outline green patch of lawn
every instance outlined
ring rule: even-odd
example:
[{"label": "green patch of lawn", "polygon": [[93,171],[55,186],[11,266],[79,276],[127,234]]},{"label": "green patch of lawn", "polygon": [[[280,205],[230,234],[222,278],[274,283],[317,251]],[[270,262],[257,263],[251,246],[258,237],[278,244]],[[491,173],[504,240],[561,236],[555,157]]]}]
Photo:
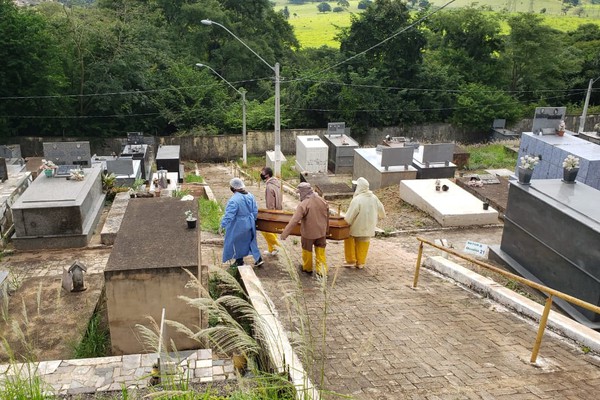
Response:
[{"label": "green patch of lawn", "polygon": [[[363,11],[358,9],[359,0],[349,0],[350,6],[346,11],[340,12],[332,12],[320,13],[317,8],[318,3],[309,2],[304,4],[298,5],[288,3],[287,0],[277,0],[274,10],[278,11],[287,5],[290,15],[288,21],[294,29],[295,34],[299,41],[302,47],[310,47],[317,48],[323,46],[327,46],[339,48],[339,43],[334,38],[338,32],[337,26],[342,27],[346,27],[350,25],[350,17],[352,13],[359,13]],[[332,8],[337,6],[337,1],[329,1]]]},{"label": "green patch of lawn", "polygon": [[[350,6],[346,11],[336,13],[332,12],[320,13],[317,8],[318,3],[309,2],[299,5],[291,4],[286,0],[276,0],[274,10],[279,11],[287,5],[290,15],[288,21],[292,27],[302,47],[308,47],[317,48],[323,46],[339,48],[339,43],[334,39],[339,31],[338,27],[350,27],[352,13],[358,14],[364,11],[358,9],[359,0],[349,0]],[[575,30],[578,26],[588,23],[600,24],[600,5],[584,4],[584,11],[581,17],[573,14],[574,8],[570,10],[568,15],[562,15],[562,3],[558,0],[535,0],[531,2],[500,2],[496,0],[482,0],[477,2],[478,6],[487,7],[494,12],[500,12],[506,16],[506,9],[510,12],[533,12],[544,16],[544,24],[551,26],[556,29],[563,31]],[[473,0],[456,0],[447,9],[466,7],[473,5]],[[447,0],[432,0],[431,4],[438,7],[447,4]],[[502,21],[502,33],[507,34],[509,30],[506,21]],[[328,1],[332,8],[337,6],[337,1]],[[543,9],[547,9],[544,14],[539,13]]]},{"label": "green patch of lawn", "polygon": [[514,152],[508,151],[505,147],[507,143],[493,143],[491,144],[479,144],[467,146],[465,147],[470,154],[468,165],[468,170],[498,169],[505,168],[511,170],[515,168],[517,161],[517,156]]}]

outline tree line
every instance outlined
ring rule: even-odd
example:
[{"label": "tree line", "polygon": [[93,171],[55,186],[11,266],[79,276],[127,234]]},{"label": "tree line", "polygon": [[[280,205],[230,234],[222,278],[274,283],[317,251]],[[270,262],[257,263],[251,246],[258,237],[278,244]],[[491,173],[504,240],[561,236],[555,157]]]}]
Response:
[{"label": "tree line", "polygon": [[[426,8],[412,13],[401,0],[377,0],[370,2],[363,13],[352,15],[351,25],[338,31],[339,48],[301,48],[283,14],[274,11],[269,0],[107,0],[71,2],[68,6],[50,1],[30,8],[17,8],[11,0],[0,0],[0,136],[123,136],[125,132],[138,131],[151,135],[198,135],[242,132],[242,106],[240,96],[228,84],[247,91],[247,129],[272,129],[274,121],[274,64],[281,64],[281,122],[283,128],[323,128],[332,121],[344,121],[358,140],[369,128],[428,122],[450,122],[473,132],[474,139],[486,133],[494,117],[513,121],[533,114],[533,107],[551,105],[581,108],[589,80],[600,76],[600,26],[587,24],[565,33],[544,24],[543,17],[532,13],[500,14],[473,7],[458,9]],[[260,59],[220,26],[201,24],[205,18],[222,24],[259,55]],[[589,104],[599,104],[600,95],[594,90]],[[198,62],[211,68],[196,68]]]}]

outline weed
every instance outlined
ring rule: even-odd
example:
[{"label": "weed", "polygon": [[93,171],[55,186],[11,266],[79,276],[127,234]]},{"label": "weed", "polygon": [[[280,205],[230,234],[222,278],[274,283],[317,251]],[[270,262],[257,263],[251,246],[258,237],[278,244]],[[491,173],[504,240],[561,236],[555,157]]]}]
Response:
[{"label": "weed", "polygon": [[516,281],[510,280],[507,283],[506,281],[505,287],[511,290],[516,291],[520,289],[520,288],[519,284]]},{"label": "weed", "polygon": [[19,364],[12,361],[10,369],[6,374],[0,388],[0,399],[18,399],[41,400],[53,397],[51,393],[52,388],[43,381],[37,372],[37,366],[30,362]]},{"label": "weed", "polygon": [[199,175],[191,174],[187,174],[184,179],[186,183],[204,183],[205,181],[203,177]]},{"label": "weed", "polygon": [[481,170],[489,168],[501,168],[514,169],[517,162],[517,154],[505,151],[506,143],[493,143],[491,144],[480,144],[467,146],[467,150],[470,154],[468,165],[468,170]]},{"label": "weed", "polygon": [[74,350],[74,354],[75,358],[84,358],[103,357],[107,355],[109,351],[109,333],[107,328],[104,323],[103,325],[101,312],[100,310],[96,310],[89,323],[84,336],[82,340]]},{"label": "weed", "polygon": [[172,192],[172,197],[178,198],[180,199],[185,196],[190,194],[190,190],[188,189],[177,189]]},{"label": "weed", "polygon": [[217,233],[220,226],[220,221],[223,215],[223,211],[221,207],[217,202],[202,198],[198,199],[199,207],[199,211],[201,227],[203,230],[212,232]]},{"label": "weed", "polygon": [[590,347],[584,345],[584,346],[581,347],[582,352],[585,354],[586,354],[590,353],[591,349]]}]

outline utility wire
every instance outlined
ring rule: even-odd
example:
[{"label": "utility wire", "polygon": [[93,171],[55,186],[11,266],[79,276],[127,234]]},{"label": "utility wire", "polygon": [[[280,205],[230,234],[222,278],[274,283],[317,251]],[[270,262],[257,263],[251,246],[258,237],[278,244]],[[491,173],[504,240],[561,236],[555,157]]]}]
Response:
[{"label": "utility wire", "polygon": [[[152,89],[114,92],[83,94],[59,95],[35,96],[8,96],[0,97],[0,100],[12,100],[35,99],[44,99],[67,98],[80,98],[106,96],[127,95],[135,94],[133,95],[171,91],[176,91],[206,87],[211,87],[220,85],[220,82],[216,82],[210,84],[202,85],[188,86],[172,88]],[[267,78],[262,78],[232,82],[232,84],[239,84],[267,80],[271,80],[274,78],[271,77]]]},{"label": "utility wire", "polygon": [[[453,93],[475,92],[471,90],[449,89],[417,88],[391,86],[387,86],[364,84],[358,84],[330,81],[313,80],[302,78],[298,78],[293,81],[303,81],[321,84],[353,87],[392,90],[399,90],[418,92],[430,92]],[[517,94],[522,93],[549,92],[564,92],[569,91],[584,92],[588,89],[546,89],[524,90],[516,90],[510,91],[499,89],[495,90],[485,90],[475,91],[478,93],[495,93],[499,92],[508,93],[513,93]],[[591,89],[594,90],[599,91],[600,89]],[[290,80],[285,83],[291,82]]]},{"label": "utility wire", "polygon": [[355,58],[368,52],[382,45],[390,40],[412,28],[418,24],[426,19],[442,10],[457,0],[452,0],[439,8],[423,16],[417,20],[402,29],[372,46],[344,60],[315,73],[308,75],[309,78],[323,73],[327,71],[337,67],[350,61]]}]

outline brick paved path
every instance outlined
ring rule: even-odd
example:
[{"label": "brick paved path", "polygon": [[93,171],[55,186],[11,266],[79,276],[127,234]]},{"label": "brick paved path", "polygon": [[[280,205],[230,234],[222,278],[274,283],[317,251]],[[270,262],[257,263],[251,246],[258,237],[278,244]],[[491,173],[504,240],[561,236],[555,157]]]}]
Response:
[{"label": "brick paved path", "polygon": [[[255,270],[277,308],[283,323],[292,333],[301,330],[303,315],[309,315],[311,335],[303,334],[304,339],[311,342],[305,364],[315,382],[324,389],[362,399],[598,399],[600,395],[600,359],[592,355],[586,355],[576,346],[546,331],[536,366],[528,364],[538,325],[522,319],[502,307],[468,291],[441,277],[423,271],[417,291],[411,288],[418,241],[410,236],[399,237],[373,240],[365,270],[338,268],[342,262],[343,246],[341,242],[328,242],[327,253],[330,268],[326,323],[327,331],[323,352],[321,338],[324,297],[322,286],[314,277],[301,274],[296,281],[290,278],[289,268],[300,263],[300,243],[291,236],[285,243],[286,253],[266,260],[265,267]],[[464,245],[464,237],[489,244],[499,244],[501,229],[454,230],[424,234],[428,238],[448,238]],[[215,181],[207,177],[217,197],[228,196],[225,191],[215,190]],[[294,300],[299,292],[306,303],[294,307]],[[261,194],[256,187],[248,187],[261,200]],[[267,248],[260,235],[259,246]],[[325,393],[324,398],[336,398]],[[220,255],[219,249],[211,249]]]}]

